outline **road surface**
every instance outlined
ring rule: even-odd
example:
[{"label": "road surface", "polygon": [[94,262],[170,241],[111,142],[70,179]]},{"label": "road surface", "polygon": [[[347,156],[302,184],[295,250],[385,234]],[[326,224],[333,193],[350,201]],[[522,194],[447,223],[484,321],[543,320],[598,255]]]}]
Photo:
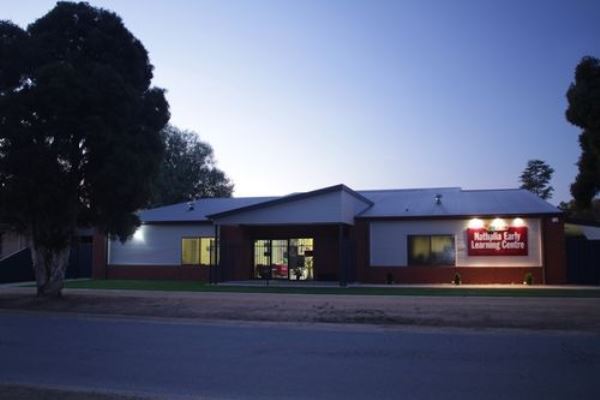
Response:
[{"label": "road surface", "polygon": [[401,329],[364,326],[313,326],[249,323],[212,323],[177,320],[110,318],[65,314],[0,312],[0,382],[8,382],[159,395],[165,398],[192,397],[227,399],[250,398],[271,399],[441,399],[600,399],[600,336],[591,334],[512,331],[489,331]]}]

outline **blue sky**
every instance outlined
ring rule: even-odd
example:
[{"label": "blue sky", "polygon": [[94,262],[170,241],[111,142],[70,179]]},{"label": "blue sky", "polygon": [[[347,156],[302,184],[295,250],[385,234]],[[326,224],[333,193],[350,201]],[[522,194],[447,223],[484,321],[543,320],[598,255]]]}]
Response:
[{"label": "blue sky", "polygon": [[[155,68],[154,84],[167,89],[173,124],[196,132],[214,147],[219,166],[234,180],[237,196],[285,194],[340,183],[359,189],[454,186],[473,189],[518,187],[518,178],[528,159],[541,158],[557,170],[552,183],[556,189],[553,203],[570,198],[569,187],[577,172],[575,164],[579,155],[578,130],[565,120],[565,94],[577,63],[583,55],[600,56],[600,1],[183,1],[121,1],[89,1],[94,5],[114,10],[147,48]],[[47,0],[25,0],[3,3],[0,17],[24,26],[46,13],[55,3]]]}]

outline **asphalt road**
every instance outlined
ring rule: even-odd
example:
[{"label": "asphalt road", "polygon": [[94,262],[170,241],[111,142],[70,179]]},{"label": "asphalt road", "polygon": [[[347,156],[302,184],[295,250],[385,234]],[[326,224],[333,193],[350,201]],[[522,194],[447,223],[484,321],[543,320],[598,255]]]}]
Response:
[{"label": "asphalt road", "polygon": [[401,329],[389,329],[378,327],[319,326],[315,327],[270,324],[210,323],[140,319],[119,319],[70,315],[0,312],[0,381],[153,394],[171,398],[179,396],[201,396],[205,398],[400,399],[600,399],[600,336],[585,334],[564,334],[544,332],[507,332]]}]

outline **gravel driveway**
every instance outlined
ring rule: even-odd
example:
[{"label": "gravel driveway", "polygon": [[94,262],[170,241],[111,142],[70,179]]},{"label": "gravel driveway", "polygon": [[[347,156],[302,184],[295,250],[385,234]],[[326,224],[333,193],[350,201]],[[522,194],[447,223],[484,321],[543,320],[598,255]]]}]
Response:
[{"label": "gravel driveway", "polygon": [[114,290],[65,289],[63,299],[39,299],[34,296],[34,288],[5,288],[0,291],[0,309],[16,310],[66,312],[134,316],[145,316],[207,320],[262,321],[283,322],[405,325],[440,327],[490,328],[580,331],[600,333],[600,298],[474,297],[438,296],[379,296],[245,293],[199,293]]}]

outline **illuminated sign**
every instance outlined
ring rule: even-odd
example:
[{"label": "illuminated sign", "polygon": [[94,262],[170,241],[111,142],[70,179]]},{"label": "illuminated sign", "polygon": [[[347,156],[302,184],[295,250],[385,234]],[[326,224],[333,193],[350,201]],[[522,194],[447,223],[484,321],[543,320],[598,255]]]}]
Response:
[{"label": "illuminated sign", "polygon": [[471,228],[467,229],[467,247],[469,256],[528,256],[528,228],[525,226],[502,226],[502,229]]}]

